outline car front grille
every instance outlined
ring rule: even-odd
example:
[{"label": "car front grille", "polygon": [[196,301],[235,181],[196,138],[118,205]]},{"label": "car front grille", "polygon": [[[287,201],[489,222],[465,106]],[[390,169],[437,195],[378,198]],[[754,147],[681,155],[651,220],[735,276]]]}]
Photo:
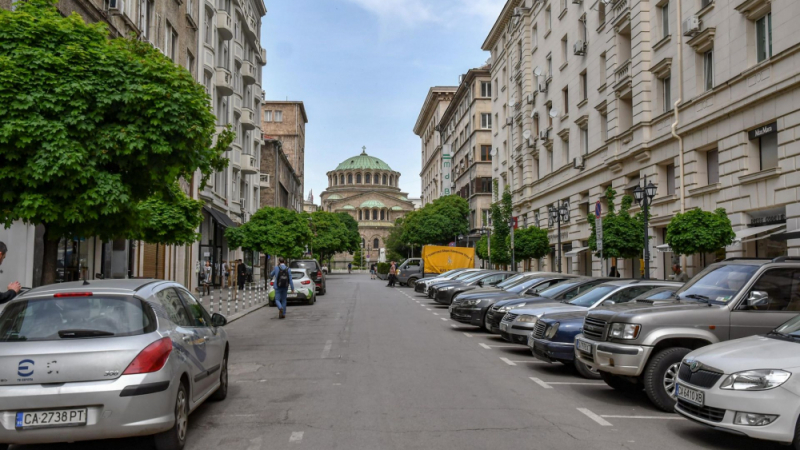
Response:
[{"label": "car front grille", "polygon": [[602,320],[590,317],[586,317],[583,328],[583,333],[587,338],[592,339],[598,341],[602,341],[605,329],[607,322]]},{"label": "car front grille", "polygon": [[695,372],[692,372],[689,365],[682,363],[679,372],[679,378],[680,380],[698,387],[707,388],[713,387],[723,374],[716,372],[701,369]]},{"label": "car front grille", "polygon": [[546,328],[547,328],[547,324],[543,323],[542,321],[538,321],[536,325],[533,332],[532,336],[536,339],[540,339],[544,337]]},{"label": "car front grille", "polygon": [[683,411],[692,416],[712,422],[718,423],[723,420],[726,410],[707,406],[698,406],[682,399],[678,399],[678,405]]},{"label": "car front grille", "polygon": [[507,322],[511,322],[517,318],[518,316],[518,314],[507,313],[503,318],[502,321]]}]

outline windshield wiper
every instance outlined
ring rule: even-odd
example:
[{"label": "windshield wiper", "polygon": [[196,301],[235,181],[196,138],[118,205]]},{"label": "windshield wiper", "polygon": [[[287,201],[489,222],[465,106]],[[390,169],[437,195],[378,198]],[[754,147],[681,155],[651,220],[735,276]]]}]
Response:
[{"label": "windshield wiper", "polygon": [[688,294],[683,297],[688,298],[700,301],[706,303],[710,303],[710,298],[706,296],[698,294]]},{"label": "windshield wiper", "polygon": [[73,338],[94,337],[114,336],[115,333],[102,330],[82,329],[76,329],[74,330],[62,330],[58,332],[59,337],[63,339]]}]

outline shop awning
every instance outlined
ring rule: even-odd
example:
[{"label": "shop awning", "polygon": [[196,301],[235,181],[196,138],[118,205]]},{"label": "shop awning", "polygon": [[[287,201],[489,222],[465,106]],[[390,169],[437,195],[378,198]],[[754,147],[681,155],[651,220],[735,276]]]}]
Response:
[{"label": "shop awning", "polygon": [[574,249],[573,249],[565,253],[564,256],[568,258],[577,256],[581,253],[589,249],[589,247],[579,247]]},{"label": "shop awning", "polygon": [[655,247],[658,251],[663,253],[672,252],[672,250],[669,244],[660,244],[662,245],[658,245]]},{"label": "shop awning", "polygon": [[204,206],[203,208],[207,213],[211,215],[214,220],[221,226],[226,227],[236,227],[236,225],[231,218],[224,213],[208,206]]},{"label": "shop awning", "polygon": [[781,228],[785,227],[785,224],[774,224],[768,225],[747,228],[740,230],[735,233],[734,244],[753,241],[761,239],[768,237],[767,235],[751,239],[747,239],[754,236]]},{"label": "shop awning", "polygon": [[787,241],[793,239],[800,239],[800,230],[793,231],[788,231],[780,233],[776,233],[769,236],[770,240],[782,242],[783,241]]}]

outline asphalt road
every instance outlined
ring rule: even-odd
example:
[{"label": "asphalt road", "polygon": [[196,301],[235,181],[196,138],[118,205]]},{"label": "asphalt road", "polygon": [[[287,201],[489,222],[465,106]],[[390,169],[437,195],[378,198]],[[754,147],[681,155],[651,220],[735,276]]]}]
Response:
[{"label": "asphalt road", "polygon": [[[277,320],[277,310],[264,307],[227,326],[232,345],[230,372],[231,384],[227,401],[203,405],[191,415],[187,450],[219,449],[264,450],[271,449],[398,449],[671,449],[777,450],[785,447],[716,432],[651,407],[645,395],[624,396],[597,382],[580,379],[570,367],[536,362],[525,347],[508,344],[499,338],[449,320],[447,309],[405,288],[386,289],[385,282],[370,280],[368,275],[333,275],[328,277],[328,294],[319,298],[315,305],[290,305],[287,320]],[[117,441],[17,447],[13,450],[76,449],[152,449],[147,438]]]}]

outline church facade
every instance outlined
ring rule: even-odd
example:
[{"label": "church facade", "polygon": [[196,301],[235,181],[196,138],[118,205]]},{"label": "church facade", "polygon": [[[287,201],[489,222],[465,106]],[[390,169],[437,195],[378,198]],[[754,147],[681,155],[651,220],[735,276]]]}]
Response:
[{"label": "church facade", "polygon": [[[383,161],[366,153],[365,147],[360,155],[348,158],[327,174],[328,178],[328,187],[321,195],[321,209],[330,212],[344,212],[349,214],[359,223],[359,231],[362,239],[364,258],[368,255],[370,263],[378,261],[381,249],[385,249],[385,241],[394,225],[395,220],[414,210],[414,205],[405,192],[400,191],[399,183],[400,173],[395,171]],[[335,260],[350,259],[350,255],[335,255]]]}]

